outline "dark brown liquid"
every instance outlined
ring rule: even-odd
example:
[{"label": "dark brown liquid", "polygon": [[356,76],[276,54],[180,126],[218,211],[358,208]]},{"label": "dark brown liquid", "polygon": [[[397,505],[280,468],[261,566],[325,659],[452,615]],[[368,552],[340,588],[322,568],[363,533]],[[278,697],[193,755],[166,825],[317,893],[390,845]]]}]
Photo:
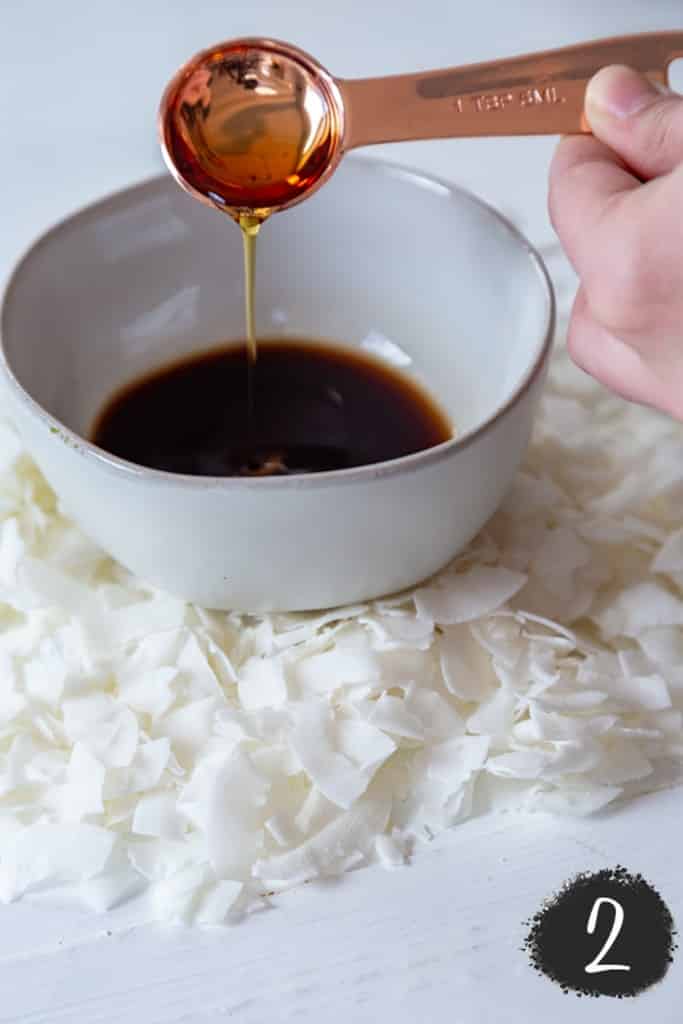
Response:
[{"label": "dark brown liquid", "polygon": [[420,386],[406,376],[364,354],[296,341],[259,341],[259,359],[253,367],[253,403],[250,423],[246,383],[247,355],[244,347],[231,346],[171,365],[130,384],[110,400],[98,418],[91,438],[95,444],[115,455],[146,467],[190,475],[245,476],[301,474],[343,469],[386,461],[435,446],[451,438],[453,429],[445,415]]}]

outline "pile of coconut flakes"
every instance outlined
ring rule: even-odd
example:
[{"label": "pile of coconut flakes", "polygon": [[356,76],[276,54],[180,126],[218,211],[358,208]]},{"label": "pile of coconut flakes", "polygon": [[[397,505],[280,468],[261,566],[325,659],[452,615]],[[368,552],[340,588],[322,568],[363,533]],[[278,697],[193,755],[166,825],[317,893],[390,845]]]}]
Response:
[{"label": "pile of coconut flakes", "polygon": [[322,614],[251,616],[211,613],[153,590],[114,563],[61,516],[54,496],[7,423],[0,423],[0,901],[67,883],[86,906],[101,911],[134,896],[146,900],[156,917],[213,924],[238,918],[280,890],[374,862],[391,868],[408,862],[433,835],[500,804],[559,813],[589,814],[622,797],[676,782],[683,759],[683,428],[666,418],[612,397],[571,365],[562,346],[558,346],[530,452],[507,500],[483,533],[438,578],[410,593]]}]

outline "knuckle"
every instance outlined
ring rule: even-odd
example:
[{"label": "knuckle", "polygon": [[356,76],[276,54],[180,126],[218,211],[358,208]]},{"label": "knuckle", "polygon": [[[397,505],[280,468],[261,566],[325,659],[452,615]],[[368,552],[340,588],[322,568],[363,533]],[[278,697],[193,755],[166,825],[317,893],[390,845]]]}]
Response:
[{"label": "knuckle", "polygon": [[647,133],[646,144],[651,157],[664,158],[677,154],[679,159],[683,157],[683,138],[679,138],[681,125],[680,118],[675,115],[679,113],[678,104],[674,107],[670,101],[657,102],[650,110],[647,122]]}]

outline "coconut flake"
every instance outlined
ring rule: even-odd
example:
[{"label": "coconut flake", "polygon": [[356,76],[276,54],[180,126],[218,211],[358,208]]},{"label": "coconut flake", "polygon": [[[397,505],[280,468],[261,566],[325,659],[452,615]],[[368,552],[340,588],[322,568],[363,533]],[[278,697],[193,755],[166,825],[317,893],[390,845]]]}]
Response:
[{"label": "coconut flake", "polygon": [[405,706],[409,712],[419,720],[426,740],[430,742],[437,742],[462,733],[465,727],[463,720],[455,708],[438,692],[420,687],[412,687],[405,699]]},{"label": "coconut flake", "polygon": [[239,881],[250,877],[251,867],[261,850],[262,846],[266,802],[270,787],[260,774],[256,772],[247,754],[238,747],[223,760],[213,777],[212,784],[207,790],[207,841],[210,860],[218,878]]},{"label": "coconut flake", "polygon": [[336,720],[332,727],[336,747],[341,753],[362,770],[371,776],[376,768],[384,762],[396,749],[395,743],[379,729],[368,723],[357,720]]},{"label": "coconut flake", "polygon": [[450,625],[472,621],[496,611],[520,591],[528,579],[524,574],[501,567],[489,567],[481,566],[459,574],[447,574],[438,582],[415,592],[415,604],[418,616],[442,625]]},{"label": "coconut flake", "polygon": [[87,747],[78,742],[74,745],[66,770],[66,782],[57,792],[57,812],[60,820],[64,822],[79,822],[87,816],[101,814],[104,809],[102,795],[105,776],[105,769],[103,764],[91,754]]},{"label": "coconut flake", "polygon": [[489,696],[496,682],[491,666],[491,662],[481,644],[475,640],[469,626],[450,626],[441,638],[439,646],[440,664],[445,684],[450,693],[466,702],[480,701]]},{"label": "coconut flake", "polygon": [[186,693],[189,698],[196,699],[206,696],[212,696],[220,693],[220,688],[215,674],[204,652],[201,647],[196,635],[190,634],[182,647],[175,663],[177,668],[182,672],[186,679]]},{"label": "coconut flake", "polygon": [[87,907],[98,913],[114,909],[142,892],[145,887],[145,880],[134,870],[130,867],[110,871],[106,875],[81,883],[78,891],[81,902]]},{"label": "coconut flake", "polygon": [[241,896],[244,888],[242,883],[229,880],[220,880],[207,888],[201,895],[195,917],[196,923],[206,925],[218,925],[222,924]]},{"label": "coconut flake", "polygon": [[590,548],[578,538],[575,531],[566,527],[557,527],[547,531],[541,545],[536,552],[531,564],[532,571],[542,579],[544,587],[556,597],[570,599],[575,595],[575,572],[590,563],[591,557]]},{"label": "coconut flake", "polygon": [[264,824],[265,828],[279,846],[286,847],[295,845],[301,840],[301,836],[296,828],[287,819],[285,815],[281,814],[277,814],[270,817]]},{"label": "coconut flake", "polygon": [[304,695],[320,695],[329,693],[345,685],[361,684],[375,681],[381,679],[381,670],[377,654],[372,648],[366,635],[364,631],[337,641],[331,649],[322,653],[303,658],[296,663],[293,673],[295,683]]},{"label": "coconut flake", "polygon": [[292,851],[255,861],[252,874],[274,888],[286,888],[294,884],[299,884],[317,877],[339,874],[346,870],[350,858],[356,859],[357,855],[365,855],[369,850],[375,837],[384,831],[389,815],[389,803],[380,794],[369,794],[358,801],[352,809],[340,814],[319,832]]},{"label": "coconut flake", "polygon": [[433,638],[433,624],[412,614],[393,614],[374,616],[363,616],[358,621],[368,626],[374,634],[374,644],[378,650],[409,648],[415,650],[427,650],[431,645]]},{"label": "coconut flake", "polygon": [[160,717],[166,713],[176,700],[178,688],[174,685],[178,679],[179,673],[177,667],[169,666],[159,666],[140,675],[129,676],[120,681],[119,690],[121,699],[131,708],[135,711],[149,714],[155,719]]},{"label": "coconut flake", "polygon": [[133,679],[154,671],[162,666],[175,667],[181,649],[187,635],[185,629],[177,628],[158,632],[154,632],[141,638],[126,657],[119,660],[119,681]]},{"label": "coconut flake", "polygon": [[111,695],[103,693],[96,693],[91,695],[65,700],[62,705],[65,735],[74,743],[80,741],[86,746],[106,765],[125,767],[131,763],[137,749],[139,729],[136,717],[128,708],[116,702]]},{"label": "coconut flake", "polygon": [[603,685],[608,694],[625,706],[626,710],[637,709],[652,711],[663,710],[671,707],[671,700],[666,681],[660,676],[652,675],[645,677],[624,676],[620,678],[605,679]]},{"label": "coconut flake", "polygon": [[489,773],[506,778],[519,779],[536,779],[543,775],[552,758],[550,754],[542,751],[526,750],[528,751],[516,751],[489,758],[486,768]]},{"label": "coconut flake", "polygon": [[127,849],[128,859],[139,875],[149,882],[155,882],[170,878],[188,867],[207,864],[206,847],[202,837],[196,834],[186,834],[185,840],[181,841],[150,839],[135,836],[130,838]]},{"label": "coconut flake", "polygon": [[23,447],[17,431],[5,420],[0,420],[0,477],[13,468],[16,462],[23,453]]},{"label": "coconut flake", "polygon": [[243,706],[248,710],[266,707],[275,707],[283,705],[287,698],[287,688],[282,663],[274,658],[269,659],[257,657],[252,657],[239,669],[238,688],[240,700]]},{"label": "coconut flake", "polygon": [[19,522],[16,517],[11,517],[0,524],[0,586],[7,587],[9,596],[9,589],[16,583],[18,567],[21,563],[26,551],[26,544],[22,536]]},{"label": "coconut flake", "polygon": [[0,865],[0,901],[8,903],[40,885],[85,881],[100,873],[104,869],[117,841],[116,833],[88,824],[56,824],[40,823],[15,831],[2,839],[2,861]]},{"label": "coconut flake", "polygon": [[[119,609],[105,613],[92,607],[83,613],[83,620],[92,645],[103,654],[112,653],[132,642],[145,638],[150,634],[169,631],[181,627],[186,615],[186,605],[177,599],[164,595],[160,595],[148,600],[138,601]],[[81,606],[86,607],[87,591]]]},{"label": "coconut flake", "polygon": [[497,737],[502,736],[510,732],[513,726],[517,699],[514,694],[500,687],[492,697],[482,703],[479,707],[467,720],[467,728],[469,732],[477,734]]},{"label": "coconut flake", "polygon": [[46,637],[41,643],[35,655],[24,663],[23,669],[25,692],[33,700],[44,703],[54,708],[58,705],[59,700],[62,695],[69,670],[66,660],[58,645],[52,637]]},{"label": "coconut flake", "polygon": [[152,910],[157,919],[184,923],[189,921],[196,910],[200,895],[207,882],[208,873],[206,865],[193,864],[164,879],[153,886],[151,893]]},{"label": "coconut flake", "polygon": [[591,771],[591,778],[597,783],[605,785],[618,785],[630,781],[643,779],[652,773],[652,764],[640,751],[636,743],[626,741],[612,740],[603,750],[602,762]]},{"label": "coconut flake", "polygon": [[462,736],[432,748],[427,763],[427,772],[429,776],[449,783],[454,791],[464,785],[474,773],[482,769],[486,761],[490,745],[490,737],[476,736]]},{"label": "coconut flake", "polygon": [[0,705],[0,727],[6,727],[25,711],[27,706],[27,699],[18,689],[18,680],[12,659],[8,655],[3,653],[0,657],[0,687],[2,685]]},{"label": "coconut flake", "polygon": [[393,869],[403,866],[406,861],[405,853],[398,841],[392,836],[383,834],[377,836],[375,842],[375,850],[379,862],[385,869]]},{"label": "coconut flake", "polygon": [[404,700],[384,693],[376,702],[368,702],[367,719],[371,725],[384,732],[397,736],[419,741],[424,739],[425,732],[423,722],[417,714],[411,713]]},{"label": "coconut flake", "polygon": [[175,795],[169,791],[147,793],[138,801],[133,818],[131,827],[133,832],[139,835],[146,835],[169,840],[177,840],[182,838],[185,832],[186,823],[178,812]]},{"label": "coconut flake", "polygon": [[653,560],[651,566],[652,571],[660,573],[680,572],[683,568],[683,528],[666,537],[659,550]]},{"label": "coconut flake", "polygon": [[171,743],[173,751],[180,761],[189,764],[206,745],[211,734],[215,713],[219,705],[219,698],[208,697],[201,700],[197,700],[174,709],[155,723],[154,735],[159,738],[167,737]]},{"label": "coconut flake", "polygon": [[[393,752],[395,744],[379,730],[361,722],[336,723],[328,707],[321,702],[299,708],[290,741],[294,751],[314,785],[334,804],[347,810],[364,793],[375,771],[381,762]],[[353,759],[345,754],[344,747],[348,749]]]},{"label": "coconut flake", "polygon": [[[22,732],[17,735],[12,739],[9,750],[4,758],[3,772],[0,776],[0,795],[7,795],[17,788],[38,781],[43,781],[34,774],[40,774],[40,764],[34,770],[34,765],[40,754],[40,748],[32,736]],[[52,755],[54,777],[61,782],[66,766],[66,756],[61,752],[57,756],[55,751]],[[59,758],[57,765],[53,765],[55,757]]]},{"label": "coconut flake", "polygon": [[683,624],[683,600],[674,595],[658,582],[644,581],[627,588],[620,592],[614,599],[596,618],[608,637],[619,635],[636,638],[645,631],[662,627],[679,626]]},{"label": "coconut flake", "polygon": [[530,718],[514,727],[515,738],[522,738],[522,728],[526,729],[525,738],[529,741],[558,742],[571,741],[582,743],[590,742],[593,738],[609,732],[619,722],[618,715],[575,716],[544,710],[534,701],[529,704]]},{"label": "coconut flake", "polygon": [[145,742],[138,747],[134,758],[129,767],[126,782],[126,791],[133,794],[154,789],[159,783],[169,763],[171,751],[169,741],[167,737]]},{"label": "coconut flake", "polygon": [[339,815],[339,807],[327,799],[314,785],[308,792],[295,819],[295,824],[302,835],[310,835],[320,830]]},{"label": "coconut flake", "polygon": [[678,628],[662,628],[664,629],[649,630],[640,635],[638,639],[641,648],[650,662],[652,667],[664,676],[670,688],[677,690],[683,689],[683,632]]},{"label": "coconut flake", "polygon": [[604,785],[583,785],[579,786],[566,786],[561,789],[545,790],[538,791],[532,795],[531,804],[534,809],[560,815],[588,816],[596,813],[617,799],[622,793],[622,789],[616,786]]}]

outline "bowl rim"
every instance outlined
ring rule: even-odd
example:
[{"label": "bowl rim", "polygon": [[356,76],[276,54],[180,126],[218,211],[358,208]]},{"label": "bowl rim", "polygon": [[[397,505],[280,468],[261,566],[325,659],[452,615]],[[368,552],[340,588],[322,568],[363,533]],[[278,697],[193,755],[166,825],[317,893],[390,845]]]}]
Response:
[{"label": "bowl rim", "polygon": [[289,476],[254,477],[197,476],[144,467],[105,451],[64,424],[44,408],[22,385],[11,368],[5,349],[6,321],[17,281],[33,256],[63,230],[97,218],[105,211],[111,213],[148,191],[154,193],[178,187],[168,173],[161,173],[116,190],[65,215],[39,236],[23,251],[14,264],[0,298],[0,369],[17,399],[58,438],[81,455],[127,478],[152,484],[203,490],[214,488],[229,489],[310,489],[371,481],[401,475],[435,465],[472,445],[496,426],[523,398],[543,371],[553,343],[557,316],[557,305],[551,278],[541,254],[516,225],[496,208],[465,187],[405,165],[364,154],[353,153],[346,156],[344,163],[362,164],[368,172],[399,178],[421,188],[433,191],[436,186],[440,194],[451,202],[462,200],[479,207],[507,230],[525,251],[545,293],[547,313],[545,327],[535,355],[514,390],[474,429],[427,449],[386,461],[344,469]]}]

